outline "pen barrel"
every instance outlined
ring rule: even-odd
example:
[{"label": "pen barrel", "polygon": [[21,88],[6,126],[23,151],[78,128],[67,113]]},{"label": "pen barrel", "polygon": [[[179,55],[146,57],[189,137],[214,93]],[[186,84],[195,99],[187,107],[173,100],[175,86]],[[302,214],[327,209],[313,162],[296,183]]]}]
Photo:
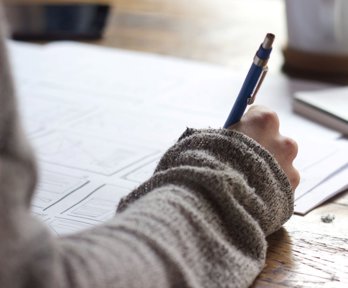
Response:
[{"label": "pen barrel", "polygon": [[224,125],[224,128],[227,128],[232,125],[240,121],[248,104],[248,100],[253,93],[261,74],[264,68],[259,66],[252,64],[246,77],[243,84],[241,89],[234,104],[230,113]]},{"label": "pen barrel", "polygon": [[256,54],[256,56],[263,60],[268,60],[272,51],[272,47],[270,48],[264,48],[262,44],[261,44]]},{"label": "pen barrel", "polygon": [[236,123],[240,121],[248,104],[252,104],[255,98],[255,96],[264,78],[267,71],[267,67],[266,67],[270,54],[272,50],[272,44],[274,40],[275,35],[268,33],[256,53],[252,64],[249,70],[245,80],[230,113],[224,125],[224,128],[227,128]]}]

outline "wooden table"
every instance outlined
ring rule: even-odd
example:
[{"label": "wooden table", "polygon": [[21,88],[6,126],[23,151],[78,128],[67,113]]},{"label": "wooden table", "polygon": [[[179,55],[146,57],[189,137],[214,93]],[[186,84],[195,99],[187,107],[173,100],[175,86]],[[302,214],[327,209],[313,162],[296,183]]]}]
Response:
[{"label": "wooden table", "polygon": [[[115,8],[110,18],[104,39],[94,42],[102,45],[169,55],[224,65],[233,69],[245,71],[249,68],[251,56],[255,51],[255,45],[266,32],[272,32],[276,34],[277,38],[272,58],[272,63],[270,70],[275,73],[279,73],[283,61],[281,51],[286,39],[286,30],[284,4],[282,0],[128,0],[115,0]],[[255,282],[253,287],[348,287],[348,193],[346,192],[303,217],[294,215],[283,228],[269,238],[269,247],[266,267]],[[321,216],[332,215],[336,218],[330,223],[324,223]]]}]

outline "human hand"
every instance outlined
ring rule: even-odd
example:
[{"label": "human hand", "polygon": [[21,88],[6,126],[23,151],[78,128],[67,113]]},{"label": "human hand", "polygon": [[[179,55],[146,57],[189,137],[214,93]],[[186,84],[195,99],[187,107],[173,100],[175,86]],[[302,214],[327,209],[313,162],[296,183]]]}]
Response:
[{"label": "human hand", "polygon": [[293,139],[283,136],[279,132],[279,119],[276,113],[265,107],[261,106],[253,105],[245,114],[242,118],[241,121],[229,127],[229,129],[233,129],[242,133],[252,138],[272,154],[275,158],[288,177],[293,190],[295,190],[299,183],[300,179],[299,173],[293,166],[293,161],[297,155],[298,149],[297,143]]}]

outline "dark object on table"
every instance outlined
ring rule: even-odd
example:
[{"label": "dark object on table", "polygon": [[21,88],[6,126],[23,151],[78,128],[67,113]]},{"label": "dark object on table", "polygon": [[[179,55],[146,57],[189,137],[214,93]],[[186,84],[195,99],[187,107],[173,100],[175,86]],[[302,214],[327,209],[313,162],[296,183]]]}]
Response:
[{"label": "dark object on table", "polygon": [[328,54],[321,54],[298,50],[287,46],[283,51],[284,59],[284,63],[282,69],[286,74],[293,77],[326,82],[331,83],[347,85],[348,83],[348,55]]},{"label": "dark object on table", "polygon": [[54,40],[85,39],[96,39],[101,38],[107,19],[110,9],[110,4],[94,4],[10,4],[6,5],[7,14],[10,25],[12,38],[19,40]]}]

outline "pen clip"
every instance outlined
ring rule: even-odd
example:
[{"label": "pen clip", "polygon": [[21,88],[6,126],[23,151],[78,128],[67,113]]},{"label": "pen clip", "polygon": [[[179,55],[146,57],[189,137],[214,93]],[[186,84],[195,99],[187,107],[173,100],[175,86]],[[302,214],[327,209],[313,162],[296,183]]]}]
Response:
[{"label": "pen clip", "polygon": [[250,105],[255,101],[256,95],[268,71],[268,67],[266,65],[262,70],[262,71],[258,80],[255,86],[255,87],[247,101],[247,104]]}]

